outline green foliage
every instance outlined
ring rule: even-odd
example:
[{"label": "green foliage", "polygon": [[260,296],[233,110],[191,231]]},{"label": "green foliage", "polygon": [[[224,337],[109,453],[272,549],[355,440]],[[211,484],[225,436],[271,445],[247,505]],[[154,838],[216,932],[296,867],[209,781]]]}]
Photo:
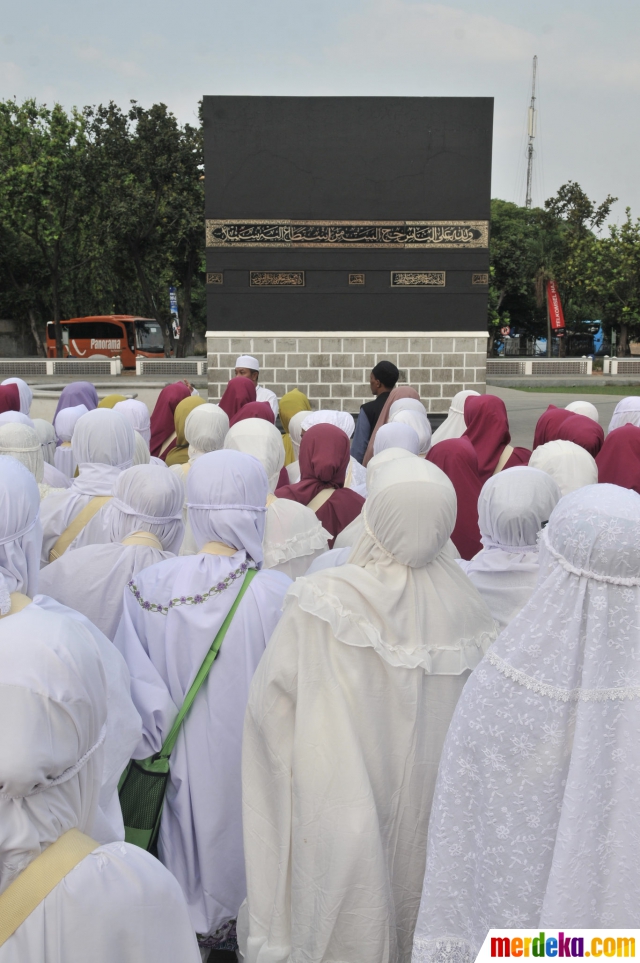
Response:
[{"label": "green foliage", "polygon": [[620,351],[625,352],[628,336],[640,337],[640,221],[633,221],[628,209],[622,226],[610,225],[605,233],[605,224],[616,198],[609,195],[600,205],[591,200],[577,183],[570,181],[559,189],[555,196],[546,201],[544,209],[527,209],[502,200],[492,200],[491,239],[491,270],[488,323],[490,334],[505,323],[512,323],[522,335],[546,336],[545,286],[551,277],[557,282],[561,295],[567,328],[570,332],[586,319],[600,318],[607,329],[615,328],[620,334]]},{"label": "green foliage", "polygon": [[[165,334],[165,352],[173,348],[178,356],[183,355],[190,333],[205,329],[204,302],[203,154],[201,129],[179,124],[162,103],[145,110],[134,102],[126,113],[114,104],[67,113],[57,104],[51,109],[30,101],[0,101],[0,313],[42,333],[45,321],[89,314],[134,313],[157,318]],[[170,337],[169,285],[178,286],[182,331],[178,345]]]}]

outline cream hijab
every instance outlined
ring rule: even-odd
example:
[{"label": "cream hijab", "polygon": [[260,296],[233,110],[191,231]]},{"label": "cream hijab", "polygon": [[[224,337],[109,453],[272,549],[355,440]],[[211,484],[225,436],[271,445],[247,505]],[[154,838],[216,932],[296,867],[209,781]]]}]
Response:
[{"label": "cream hijab", "polygon": [[457,511],[455,490],[446,475],[432,464],[414,456],[382,467],[376,489],[363,507],[364,532],[354,547],[346,565],[297,580],[287,594],[296,597],[302,609],[329,623],[335,637],[346,644],[373,648],[389,665],[423,669],[427,674],[458,675],[476,666],[496,636],[496,627],[487,607],[447,550]]}]

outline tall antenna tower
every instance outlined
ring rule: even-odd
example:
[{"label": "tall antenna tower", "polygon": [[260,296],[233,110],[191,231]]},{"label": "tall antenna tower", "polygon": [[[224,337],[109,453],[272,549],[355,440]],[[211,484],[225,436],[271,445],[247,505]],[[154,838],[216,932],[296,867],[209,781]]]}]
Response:
[{"label": "tall antenna tower", "polygon": [[532,92],[530,105],[528,111],[528,135],[527,158],[527,172],[526,193],[525,208],[531,208],[532,204],[532,181],[534,150],[534,139],[536,135],[536,110],[535,106],[536,94],[537,54],[533,57],[532,80]]}]

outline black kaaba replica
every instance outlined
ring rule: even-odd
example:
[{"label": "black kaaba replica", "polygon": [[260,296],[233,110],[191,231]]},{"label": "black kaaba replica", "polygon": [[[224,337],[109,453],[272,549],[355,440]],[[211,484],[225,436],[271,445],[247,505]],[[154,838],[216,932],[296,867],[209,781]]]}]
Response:
[{"label": "black kaaba replica", "polygon": [[367,97],[278,97],[210,96],[204,98],[208,327],[211,332],[385,332],[486,332],[489,259],[489,227],[493,98]]}]

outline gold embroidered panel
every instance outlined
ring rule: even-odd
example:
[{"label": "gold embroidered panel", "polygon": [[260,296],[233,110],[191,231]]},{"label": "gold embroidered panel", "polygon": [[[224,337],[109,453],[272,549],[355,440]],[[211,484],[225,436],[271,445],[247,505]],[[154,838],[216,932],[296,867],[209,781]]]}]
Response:
[{"label": "gold embroidered panel", "polygon": [[208,272],[206,276],[206,283],[219,285],[223,284],[223,272]]},{"label": "gold embroidered panel", "polygon": [[206,219],[206,243],[208,248],[355,248],[410,249],[433,248],[489,248],[489,221],[344,221],[272,219]]},{"label": "gold embroidered panel", "polygon": [[348,277],[348,281],[349,285],[365,285],[365,273],[350,273]]},{"label": "gold embroidered panel", "polygon": [[489,285],[489,277],[488,273],[472,273],[472,285]]},{"label": "gold embroidered panel", "polygon": [[446,272],[442,271],[415,272],[391,271],[391,287],[444,287],[446,284]]},{"label": "gold embroidered panel", "polygon": [[250,271],[250,286],[305,286],[305,277],[303,271],[284,272],[266,271]]}]

